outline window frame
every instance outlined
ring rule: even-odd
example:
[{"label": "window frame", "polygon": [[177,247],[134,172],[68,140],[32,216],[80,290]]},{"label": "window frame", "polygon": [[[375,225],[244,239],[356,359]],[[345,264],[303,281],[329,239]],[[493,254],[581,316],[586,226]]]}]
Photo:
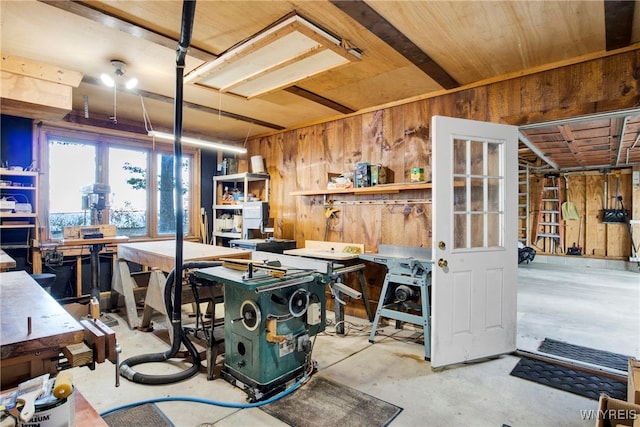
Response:
[{"label": "window frame", "polygon": [[[157,177],[157,169],[155,159],[158,153],[167,153],[173,156],[173,144],[155,141],[148,136],[130,132],[120,131],[89,126],[80,127],[63,124],[42,123],[37,126],[38,131],[34,136],[34,143],[37,147],[39,162],[36,166],[40,172],[38,202],[39,240],[44,241],[51,240],[49,225],[49,214],[50,210],[48,197],[49,191],[49,140],[54,139],[72,142],[80,142],[96,145],[97,155],[100,159],[102,167],[97,173],[96,179],[101,179],[103,183],[108,174],[109,156],[109,147],[125,148],[147,150],[149,154],[149,168],[148,177]],[[199,235],[200,207],[201,202],[200,186],[196,179],[201,174],[201,150],[197,148],[182,146],[183,156],[190,156],[191,160],[189,180],[189,226],[184,235],[184,239],[197,239]],[[164,240],[168,238],[175,237],[175,233],[167,233],[159,234],[157,228],[157,184],[156,179],[148,178],[147,198],[147,234],[143,236],[131,236],[131,240]]]}]

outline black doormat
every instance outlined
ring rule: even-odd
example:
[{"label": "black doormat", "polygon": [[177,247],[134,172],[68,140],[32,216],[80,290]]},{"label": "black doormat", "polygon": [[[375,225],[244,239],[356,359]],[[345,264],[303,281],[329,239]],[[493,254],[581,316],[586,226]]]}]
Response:
[{"label": "black doormat", "polygon": [[155,403],[147,403],[142,405],[115,411],[103,416],[104,421],[111,427],[128,427],[132,426],[141,427],[176,427],[156,405]]},{"label": "black doormat", "polygon": [[311,378],[308,383],[292,393],[272,403],[259,407],[265,412],[294,427],[346,427],[363,427],[386,426],[401,412],[402,408],[346,386],[316,375]]},{"label": "black doormat", "polygon": [[627,386],[625,382],[617,380],[604,376],[598,375],[535,359],[523,357],[514,368],[511,372],[511,375],[538,383],[596,400],[599,399],[600,394],[604,393],[617,399],[626,400]]},{"label": "black doormat", "polygon": [[537,350],[540,352],[555,355],[574,360],[614,369],[625,372],[628,370],[628,359],[633,357],[626,355],[600,350],[590,348],[567,343],[548,338],[545,338]]}]

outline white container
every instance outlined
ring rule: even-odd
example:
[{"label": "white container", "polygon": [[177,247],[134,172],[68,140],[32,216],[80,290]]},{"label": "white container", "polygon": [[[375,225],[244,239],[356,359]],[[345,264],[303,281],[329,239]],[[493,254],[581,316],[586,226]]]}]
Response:
[{"label": "white container", "polygon": [[66,398],[58,399],[45,403],[36,403],[34,415],[28,423],[19,422],[18,427],[31,427],[35,426],[44,427],[75,427],[75,396],[72,388],[72,392]]},{"label": "white container", "polygon": [[252,172],[257,174],[261,174],[265,173],[264,162],[263,157],[258,155],[251,157]]}]

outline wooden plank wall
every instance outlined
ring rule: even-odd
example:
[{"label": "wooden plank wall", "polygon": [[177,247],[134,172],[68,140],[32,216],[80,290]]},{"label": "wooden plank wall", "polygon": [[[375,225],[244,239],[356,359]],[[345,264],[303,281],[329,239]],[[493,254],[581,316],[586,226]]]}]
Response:
[{"label": "wooden plank wall", "polygon": [[[276,220],[275,237],[293,239],[302,247],[305,240],[324,240],[326,222],[324,214],[325,202],[323,196],[290,196],[291,191],[321,189],[326,188],[328,172],[340,173],[353,170],[357,162],[364,161],[389,167],[394,173],[396,182],[407,182],[412,167],[424,167],[427,180],[431,175],[431,154],[430,123],[432,115],[440,115],[521,125],[640,106],[640,94],[636,77],[640,70],[640,52],[636,50],[595,60],[432,97],[349,116],[341,119],[261,136],[248,141],[249,154],[263,156],[272,179],[271,214]],[[393,244],[431,247],[431,220],[430,189],[415,194],[402,192],[398,194],[330,196],[338,202],[338,219],[330,224],[326,240],[363,243],[367,251],[376,251],[379,244]],[[584,218],[581,242],[586,255],[622,258],[629,256],[629,239],[618,225],[604,225],[599,219],[603,204],[603,174],[570,175],[569,198],[579,205]],[[376,274],[375,266],[366,271],[372,300],[378,297],[384,274]],[[620,190],[628,209],[632,210],[630,176],[627,172],[621,181]],[[578,223],[567,223],[565,236],[569,246],[576,240]],[[531,201],[539,199],[539,186],[531,185]],[[364,306],[346,308],[361,316]],[[615,188],[609,175],[609,189]],[[424,203],[406,203],[417,199]]]},{"label": "wooden plank wall", "polygon": [[[531,207],[530,212],[531,234],[531,241],[534,248],[542,253],[566,254],[566,250],[574,244],[582,249],[583,256],[600,257],[623,260],[628,258],[631,253],[631,238],[626,224],[606,224],[602,222],[602,214],[605,207],[604,184],[606,178],[607,184],[608,209],[615,208],[616,185],[618,185],[617,195],[623,198],[622,203],[619,207],[631,211],[632,205],[631,168],[622,168],[618,183],[615,174],[600,171],[578,172],[562,174],[560,179],[561,185],[565,188],[561,193],[561,202],[570,202],[574,204],[581,219],[563,219],[563,245],[564,251],[555,252],[551,250],[549,239],[542,239],[535,241],[537,218],[543,178],[542,174],[533,174],[530,178],[530,195]],[[566,182],[568,182],[568,191],[566,191]]]}]

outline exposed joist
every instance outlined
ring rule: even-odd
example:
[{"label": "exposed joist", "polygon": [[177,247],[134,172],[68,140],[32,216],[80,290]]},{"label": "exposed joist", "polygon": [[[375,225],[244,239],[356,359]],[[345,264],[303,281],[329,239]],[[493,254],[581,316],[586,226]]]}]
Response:
[{"label": "exposed joist", "polygon": [[609,51],[629,46],[631,42],[635,1],[623,0],[605,0],[604,3],[606,40],[606,50]]},{"label": "exposed joist", "polygon": [[[211,114],[254,124],[276,130],[282,130],[286,127],[253,118],[213,108],[186,101],[183,101],[183,107],[191,109],[201,111]],[[174,98],[159,94],[138,89],[133,91],[145,98],[172,104],[174,103]],[[88,76],[83,76],[82,82],[98,86],[102,85],[101,80]]]},{"label": "exposed joist", "polygon": [[534,144],[520,131],[519,134],[519,140],[523,143],[542,160],[555,170],[558,170],[558,165],[554,162],[549,159],[543,152],[539,150],[537,146]]},{"label": "exposed joist", "polygon": [[445,89],[453,89],[461,85],[438,64],[407,37],[383,17],[367,4],[363,1],[346,0],[330,0],[330,2],[393,48],[428,75]]},{"label": "exposed joist", "polygon": [[353,113],[356,111],[347,107],[302,88],[298,86],[293,86],[283,89],[286,91],[314,102],[342,113],[347,114]]},{"label": "exposed joist", "polygon": [[[137,37],[168,48],[172,50],[176,49],[178,42],[177,40],[128,21],[116,16],[97,9],[86,3],[77,1],[60,0],[39,0],[39,1],[98,23],[107,27],[121,31],[129,35]],[[189,55],[194,57],[203,61],[211,61],[217,58],[217,55],[211,53],[192,46],[189,49]]]}]

